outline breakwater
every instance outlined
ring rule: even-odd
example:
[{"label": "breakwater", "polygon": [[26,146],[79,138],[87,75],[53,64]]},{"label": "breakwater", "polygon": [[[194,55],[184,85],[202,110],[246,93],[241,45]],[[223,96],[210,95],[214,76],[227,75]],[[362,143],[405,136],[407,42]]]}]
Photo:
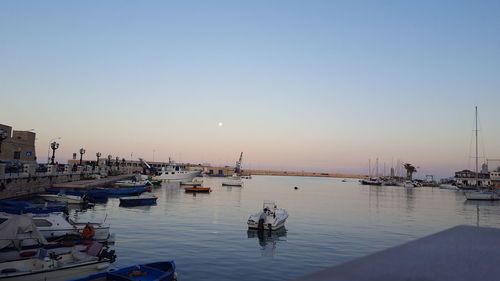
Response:
[{"label": "breakwater", "polygon": [[323,173],[317,172],[295,171],[283,171],[263,170],[244,170],[242,175],[259,175],[282,176],[292,176],[315,177],[320,177],[343,178],[354,178],[359,179],[369,177],[368,175],[351,174],[337,173]]}]

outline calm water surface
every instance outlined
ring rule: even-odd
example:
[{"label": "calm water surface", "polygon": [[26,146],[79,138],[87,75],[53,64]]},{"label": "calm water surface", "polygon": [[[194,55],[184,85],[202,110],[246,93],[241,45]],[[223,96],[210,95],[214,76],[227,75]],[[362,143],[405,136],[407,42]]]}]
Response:
[{"label": "calm water surface", "polygon": [[[393,246],[461,224],[500,227],[500,204],[491,202],[467,203],[461,192],[434,188],[407,189],[400,187],[380,187],[360,186],[357,181],[325,178],[254,176],[252,180],[244,180],[244,187],[221,187],[222,178],[204,178],[204,185],[215,189],[209,194],[186,194],[178,183],[163,184],[152,192],[158,197],[157,205],[148,207],[119,207],[119,199],[113,199],[82,212],[73,209],[71,215],[81,220],[102,221],[105,217],[116,237],[115,249],[118,256],[116,267],[158,260],[175,260],[180,280],[287,280]],[[249,215],[261,209],[263,200],[276,200],[279,207],[285,208],[289,213],[285,231],[263,235],[247,230],[246,221]]]}]

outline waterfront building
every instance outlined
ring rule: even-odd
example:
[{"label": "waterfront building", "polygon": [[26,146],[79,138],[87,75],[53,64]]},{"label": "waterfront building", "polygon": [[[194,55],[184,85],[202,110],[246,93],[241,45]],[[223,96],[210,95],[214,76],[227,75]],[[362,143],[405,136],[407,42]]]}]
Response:
[{"label": "waterfront building", "polygon": [[12,130],[12,127],[6,125],[0,124],[0,161],[8,161],[26,163],[36,163],[35,140],[36,135],[33,131],[28,131]]},{"label": "waterfront building", "polygon": [[[476,173],[472,171],[468,170],[463,170],[455,173],[455,178],[457,186],[461,186],[465,187],[472,186],[476,186]],[[486,173],[480,172],[477,176],[477,186],[490,186],[491,184],[490,173]]]}]

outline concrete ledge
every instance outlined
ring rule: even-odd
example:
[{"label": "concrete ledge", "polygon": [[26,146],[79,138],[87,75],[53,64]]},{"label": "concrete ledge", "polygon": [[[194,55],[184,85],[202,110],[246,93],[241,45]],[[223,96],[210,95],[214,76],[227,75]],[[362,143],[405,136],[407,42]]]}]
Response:
[{"label": "concrete ledge", "polygon": [[421,280],[427,281],[434,280],[447,280],[451,281],[472,280],[488,281],[493,280],[500,280],[500,229],[468,226],[458,226],[411,242],[370,255],[296,279],[298,281],[314,280],[319,281],[327,280],[344,281],[367,281],[406,280],[410,281]]}]

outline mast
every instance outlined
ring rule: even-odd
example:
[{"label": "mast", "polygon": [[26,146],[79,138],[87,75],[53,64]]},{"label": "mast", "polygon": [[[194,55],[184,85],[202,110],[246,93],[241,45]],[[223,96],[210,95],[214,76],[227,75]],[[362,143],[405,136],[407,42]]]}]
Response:
[{"label": "mast", "polygon": [[478,188],[478,149],[478,128],[477,124],[478,120],[477,115],[477,106],[475,106],[475,166],[476,184],[476,188]]}]

